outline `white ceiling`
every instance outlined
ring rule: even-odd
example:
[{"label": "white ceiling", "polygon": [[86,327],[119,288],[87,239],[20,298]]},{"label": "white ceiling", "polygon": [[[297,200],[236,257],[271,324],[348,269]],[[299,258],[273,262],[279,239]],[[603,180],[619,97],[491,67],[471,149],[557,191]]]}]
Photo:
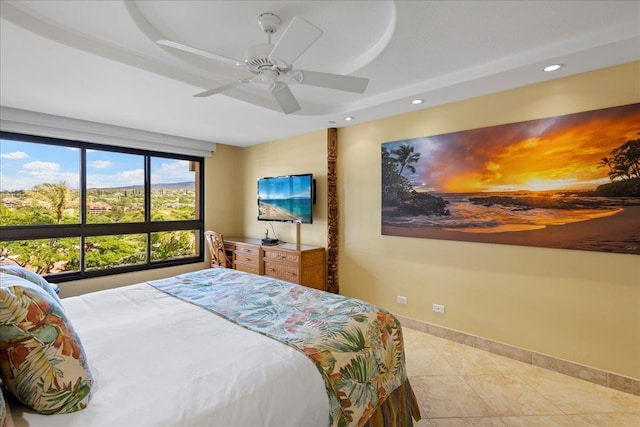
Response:
[{"label": "white ceiling", "polygon": [[[165,1],[79,1],[1,1],[0,41],[0,105],[194,139],[243,146],[247,146],[329,127],[340,127],[428,107],[640,59],[640,1]],[[323,30],[324,35],[295,62],[296,68],[366,77],[371,80],[364,95],[299,85],[290,86],[303,110],[290,115],[282,114],[264,86],[250,84],[207,98],[195,98],[191,95],[247,76],[247,71],[156,44],[156,39],[168,39],[229,57],[242,58],[245,48],[266,41],[266,36],[257,25],[257,16],[266,11],[282,17],[283,27],[272,37],[275,43],[293,17],[300,16]],[[554,73],[542,73],[542,67],[551,63],[561,63],[565,66]],[[416,108],[408,101],[419,97],[426,101]],[[345,122],[344,116],[356,117],[353,122]]]}]

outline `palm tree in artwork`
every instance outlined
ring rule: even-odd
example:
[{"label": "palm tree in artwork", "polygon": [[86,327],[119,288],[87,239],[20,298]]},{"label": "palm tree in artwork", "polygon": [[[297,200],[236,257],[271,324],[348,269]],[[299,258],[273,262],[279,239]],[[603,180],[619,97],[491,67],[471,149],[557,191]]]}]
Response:
[{"label": "palm tree in artwork", "polygon": [[628,141],[611,152],[612,157],[602,157],[598,163],[598,167],[609,167],[609,172],[608,174],[611,181],[618,179],[623,180],[627,180],[635,178],[640,178],[640,139]]},{"label": "palm tree in artwork", "polygon": [[417,163],[420,157],[420,153],[414,153],[414,147],[409,145],[403,144],[397,149],[392,151],[392,154],[394,154],[398,163],[401,167],[400,168],[399,175],[401,175],[405,167],[413,173],[417,172],[416,171],[415,167],[410,164],[413,163]]},{"label": "palm tree in artwork", "polygon": [[636,178],[640,177],[640,139],[628,141],[624,144],[611,152],[617,165],[619,170],[624,173],[625,177],[628,179]]},{"label": "palm tree in artwork", "polygon": [[598,163],[598,168],[602,167],[606,167],[613,168],[614,162],[613,164],[613,159],[612,159],[608,157],[602,157]]}]

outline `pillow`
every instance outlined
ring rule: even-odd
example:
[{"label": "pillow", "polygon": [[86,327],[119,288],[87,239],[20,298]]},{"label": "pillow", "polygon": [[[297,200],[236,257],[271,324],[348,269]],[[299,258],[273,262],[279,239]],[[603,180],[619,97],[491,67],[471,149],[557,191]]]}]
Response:
[{"label": "pillow", "polygon": [[62,307],[54,298],[39,286],[19,277],[0,273],[2,284],[0,288],[0,377],[9,390],[22,402],[29,407],[43,414],[65,413],[74,412],[85,408],[89,401],[93,379],[87,363],[87,358],[79,338],[63,312]]},{"label": "pillow", "polygon": [[2,390],[1,386],[0,389],[0,425],[1,427],[5,427],[8,423],[7,422],[7,407]]},{"label": "pillow", "polygon": [[[59,304],[60,300],[55,289],[55,286],[53,286],[42,277],[36,273],[18,265],[14,264],[0,264],[0,273],[5,273],[11,275],[17,276],[27,280],[39,286],[49,293]],[[0,285],[2,285],[1,281]]]}]

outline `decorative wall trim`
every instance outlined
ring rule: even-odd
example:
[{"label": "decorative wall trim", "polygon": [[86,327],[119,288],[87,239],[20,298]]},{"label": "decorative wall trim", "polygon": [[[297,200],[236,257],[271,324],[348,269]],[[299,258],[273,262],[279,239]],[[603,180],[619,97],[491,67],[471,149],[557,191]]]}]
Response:
[{"label": "decorative wall trim", "polygon": [[327,291],[338,294],[339,293],[338,274],[338,247],[339,217],[339,207],[337,183],[338,176],[337,171],[337,153],[338,137],[336,128],[329,128],[327,131],[327,159],[328,163],[327,174],[327,209],[328,229],[327,258],[328,262],[327,273]]},{"label": "decorative wall trim", "polygon": [[89,142],[113,146],[203,157],[211,156],[212,151],[216,150],[216,143],[123,127],[47,114],[7,107],[0,107],[0,129],[4,131],[39,136]]},{"label": "decorative wall trim", "polygon": [[446,339],[496,354],[577,378],[627,393],[640,396],[640,380],[572,362],[484,338],[457,331],[400,315],[394,313],[403,326]]}]

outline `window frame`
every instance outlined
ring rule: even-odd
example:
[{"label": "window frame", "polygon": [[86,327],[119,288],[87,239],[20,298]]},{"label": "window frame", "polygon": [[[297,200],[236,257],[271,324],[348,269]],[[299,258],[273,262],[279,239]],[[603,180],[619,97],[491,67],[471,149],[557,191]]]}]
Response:
[{"label": "window frame", "polygon": [[[24,142],[76,148],[80,151],[79,156],[79,224],[48,224],[9,226],[0,226],[0,242],[8,241],[59,238],[69,237],[80,238],[80,264],[79,271],[43,276],[55,282],[65,282],[110,275],[204,262],[204,208],[205,204],[204,177],[204,158],[190,155],[174,154],[100,144],[76,140],[70,140],[0,131],[0,139]],[[87,179],[86,150],[97,150],[139,155],[144,156],[144,195],[145,217],[143,222],[94,224],[86,223],[87,215]],[[196,176],[196,196],[195,205],[197,219],[189,220],[159,221],[151,221],[151,161],[152,157],[194,162],[198,164]],[[122,234],[147,234],[146,263],[86,271],[84,263],[85,237],[116,235]],[[151,233],[158,232],[185,231],[196,230],[197,255],[166,260],[151,261]]]}]

